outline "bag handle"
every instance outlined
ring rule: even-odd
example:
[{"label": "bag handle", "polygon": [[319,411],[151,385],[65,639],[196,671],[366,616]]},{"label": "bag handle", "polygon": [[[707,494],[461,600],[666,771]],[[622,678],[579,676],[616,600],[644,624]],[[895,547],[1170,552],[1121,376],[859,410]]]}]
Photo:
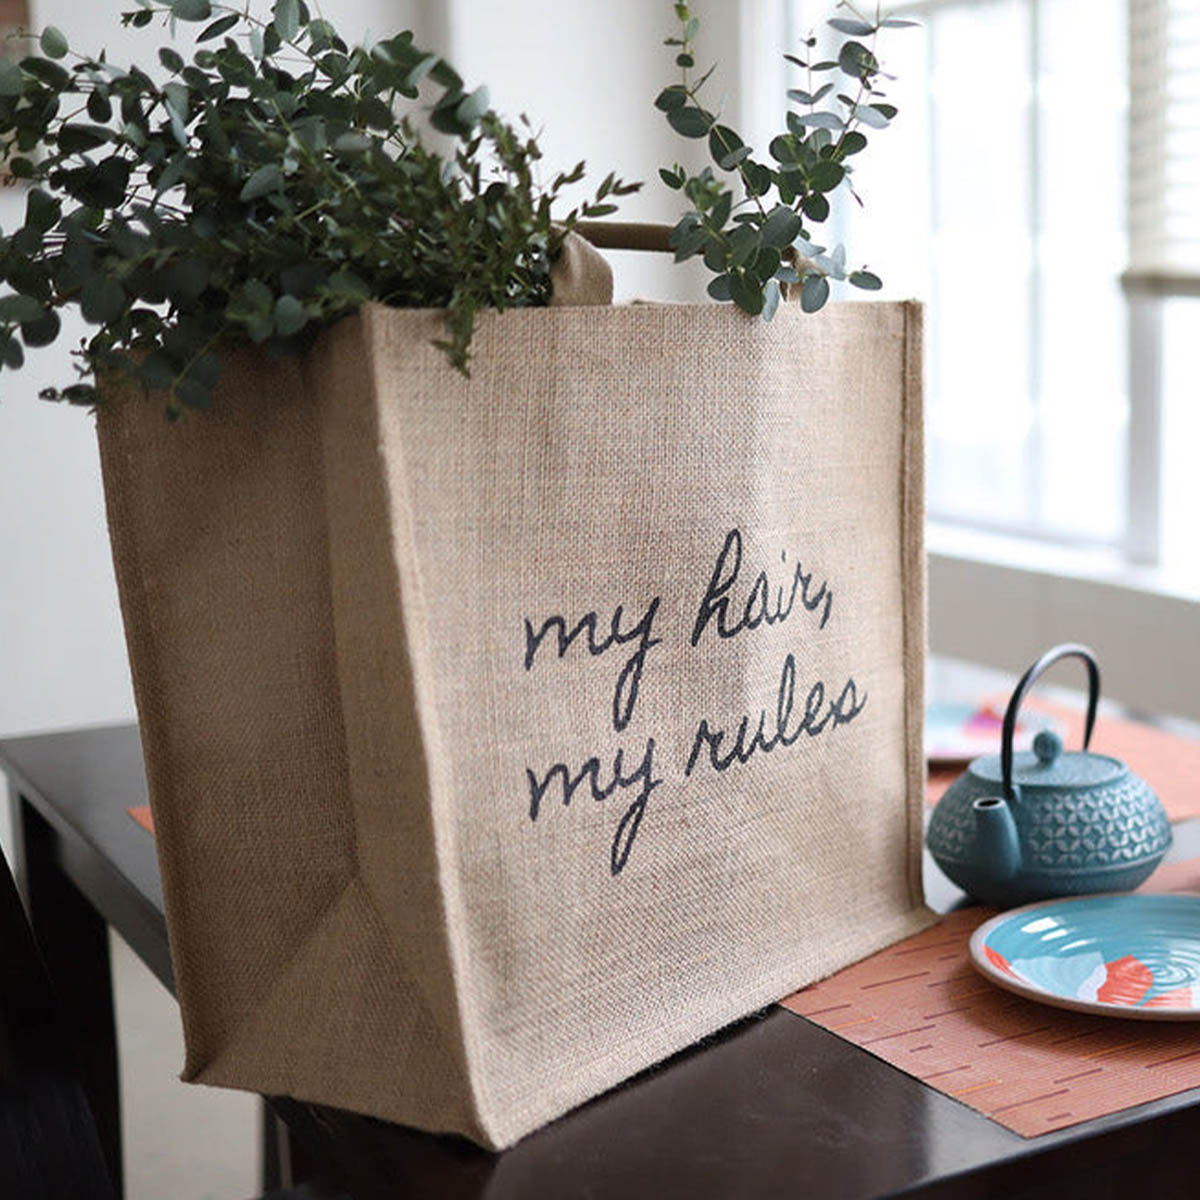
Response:
[{"label": "bag handle", "polygon": [[[598,250],[625,250],[658,253],[673,253],[670,241],[673,226],[664,224],[589,220],[580,220],[564,241],[561,255],[551,268],[552,305],[611,304],[613,292],[611,269]],[[782,284],[780,290],[785,302],[789,297],[790,285]],[[797,257],[795,265],[800,266],[807,260]]]},{"label": "bag handle", "polygon": [[651,252],[673,253],[669,240],[673,228],[665,224],[586,220],[576,222],[575,231],[597,249],[646,251]]},{"label": "bag handle", "polygon": [[551,265],[551,306],[606,306],[612,304],[614,288],[611,266],[600,252],[601,249],[639,250],[670,253],[671,226],[622,222],[580,221],[564,239],[558,256]]},{"label": "bag handle", "polygon": [[1013,799],[1012,773],[1013,767],[1013,741],[1019,708],[1031,686],[1051,665],[1066,657],[1079,657],[1086,663],[1089,685],[1089,693],[1083,740],[1083,751],[1088,749],[1094,726],[1100,691],[1100,671],[1095,655],[1089,648],[1080,644],[1066,643],[1057,646],[1043,654],[1021,677],[1010,699],[1003,721],[1001,759],[1004,794],[1009,801]]}]

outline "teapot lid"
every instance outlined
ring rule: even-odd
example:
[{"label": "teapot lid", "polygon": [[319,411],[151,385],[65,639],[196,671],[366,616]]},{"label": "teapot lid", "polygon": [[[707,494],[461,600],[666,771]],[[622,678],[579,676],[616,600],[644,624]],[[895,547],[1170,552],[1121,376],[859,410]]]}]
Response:
[{"label": "teapot lid", "polygon": [[[1099,787],[1116,782],[1128,773],[1126,765],[1118,759],[1106,755],[1085,751],[1063,752],[1061,739],[1053,731],[1043,730],[1035,736],[1033,752],[1014,753],[1012,760],[1012,782],[1022,788],[1084,788]],[[992,755],[976,759],[969,768],[972,775],[1002,789],[1004,782],[1002,755]]]}]

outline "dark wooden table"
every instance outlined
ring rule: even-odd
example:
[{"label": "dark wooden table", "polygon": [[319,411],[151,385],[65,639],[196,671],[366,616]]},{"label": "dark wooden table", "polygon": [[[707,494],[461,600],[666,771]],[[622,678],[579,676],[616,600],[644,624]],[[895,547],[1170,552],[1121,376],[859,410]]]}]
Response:
[{"label": "dark wooden table", "polygon": [[[409,1196],[511,1200],[533,1197],[637,1200],[642,1197],[735,1198],[920,1196],[957,1198],[1183,1196],[1200,1194],[1191,1138],[1200,1135],[1200,1088],[1032,1140],[1022,1138],[800,1017],[774,1006],[661,1065],[525,1139],[505,1154],[489,1154],[458,1138],[428,1135],[327,1108],[272,1097],[270,1107],[287,1122],[291,1147],[303,1154],[305,1172],[326,1176],[361,1200]],[[41,944],[78,1040],[84,1075],[111,1161],[120,1170],[116,1048],[106,925],[114,926],[168,989],[173,982],[153,840],[127,815],[127,807],[147,801],[137,727],[125,725],[0,741],[0,766],[8,777],[17,839],[17,873]],[[1200,855],[1200,821],[1177,827],[1176,857]],[[929,878],[930,901],[943,909],[957,899],[948,883]]]}]

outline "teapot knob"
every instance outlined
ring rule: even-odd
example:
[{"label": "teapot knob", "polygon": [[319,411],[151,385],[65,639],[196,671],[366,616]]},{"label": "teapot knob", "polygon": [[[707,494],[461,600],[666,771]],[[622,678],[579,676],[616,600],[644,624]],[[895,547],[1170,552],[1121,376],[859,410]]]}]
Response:
[{"label": "teapot knob", "polygon": [[1058,734],[1050,730],[1043,730],[1038,732],[1034,739],[1033,749],[1040,764],[1045,766],[1053,763],[1062,751],[1062,742]]}]

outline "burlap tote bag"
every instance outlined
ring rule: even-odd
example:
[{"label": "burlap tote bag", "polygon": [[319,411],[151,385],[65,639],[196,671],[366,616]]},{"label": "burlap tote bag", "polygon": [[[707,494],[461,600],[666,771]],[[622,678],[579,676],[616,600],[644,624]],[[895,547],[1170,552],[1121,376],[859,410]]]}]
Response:
[{"label": "burlap tote bag", "polygon": [[187,1050],[184,1078],[332,1104],[499,1147],[709,1032],[911,932],[926,922],[920,880],[923,585],[918,308],[888,303],[835,306],[813,317],[785,305],[769,325],[722,306],[563,307],[484,316],[468,382],[431,343],[442,334],[442,314],[371,306],[327,331],[304,361],[269,362],[248,352],[229,364],[212,411],[167,429],[156,399],[113,394],[98,417],[107,507],[135,684]]}]

